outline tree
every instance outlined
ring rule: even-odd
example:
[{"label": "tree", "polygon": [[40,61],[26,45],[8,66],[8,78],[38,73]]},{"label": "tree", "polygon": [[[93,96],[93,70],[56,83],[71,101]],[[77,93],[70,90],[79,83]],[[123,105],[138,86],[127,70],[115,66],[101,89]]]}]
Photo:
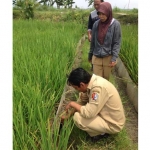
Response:
[{"label": "tree", "polygon": [[[13,5],[20,6],[18,7],[23,7],[24,3],[28,2],[28,3],[32,4],[30,3],[34,4],[35,3],[43,4],[45,6],[53,6],[56,2],[57,8],[60,8],[60,6],[64,6],[64,8],[72,8],[72,6],[75,2],[72,0],[13,0]],[[32,6],[31,4],[30,8]]]},{"label": "tree", "polygon": [[13,0],[13,5],[17,4],[16,3],[16,0]]},{"label": "tree", "polygon": [[34,17],[34,8],[38,6],[39,3],[36,2],[36,0],[13,0],[13,4],[16,6],[20,8],[21,12],[25,13],[24,14],[24,17],[27,19],[31,19],[29,18],[33,19]]},{"label": "tree", "polygon": [[92,5],[93,5],[94,1],[95,0],[86,0],[84,1],[88,1],[88,7]]},{"label": "tree", "polygon": [[76,2],[73,2],[73,0],[56,0],[57,6],[57,8],[60,8],[60,6],[64,6],[64,8],[72,8],[72,4]]},{"label": "tree", "polygon": [[42,4],[43,2],[43,5],[53,6],[55,2],[56,4],[56,1],[54,0],[41,0],[38,2]]},{"label": "tree", "polygon": [[68,0],[68,8],[72,8],[72,6],[75,2],[72,1],[74,0]]},{"label": "tree", "polygon": [[57,7],[59,10],[60,6],[63,6],[63,1],[65,0],[56,0]]}]

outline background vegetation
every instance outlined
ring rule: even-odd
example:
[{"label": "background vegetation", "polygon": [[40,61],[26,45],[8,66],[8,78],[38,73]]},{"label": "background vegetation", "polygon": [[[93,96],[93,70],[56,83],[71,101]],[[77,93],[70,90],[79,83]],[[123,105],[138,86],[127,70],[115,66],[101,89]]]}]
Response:
[{"label": "background vegetation", "polygon": [[[82,10],[77,8],[75,9],[66,9],[59,7],[60,9],[53,8],[46,5],[42,5],[34,1],[29,1],[25,0],[20,2],[20,6],[15,6],[13,10],[13,86],[13,147],[15,150],[30,149],[49,149],[53,150],[68,149],[72,149],[76,148],[81,149],[90,149],[91,145],[85,139],[85,133],[79,132],[73,125],[72,121],[70,120],[66,122],[60,135],[59,134],[57,123],[55,119],[56,106],[59,102],[64,86],[66,79],[66,75],[71,69],[74,58],[76,54],[76,47],[79,40],[87,31],[87,26],[88,16],[91,10],[92,9]],[[118,8],[114,8],[114,16],[121,22],[123,39],[120,54],[121,59],[123,60],[131,76],[136,84],[138,85],[138,43],[137,45],[138,37],[138,11],[134,10],[129,11],[121,10]],[[114,137],[110,137],[107,141],[104,141],[95,146],[95,148],[108,149],[133,149],[135,147],[128,137],[124,129],[122,132]],[[86,68],[90,67],[87,61],[87,54],[89,50],[89,44],[87,40],[83,48],[83,61],[87,63],[81,64]],[[121,12],[126,13],[122,15],[117,14]],[[63,140],[58,140],[59,136]],[[72,128],[73,130],[71,135]]]}]

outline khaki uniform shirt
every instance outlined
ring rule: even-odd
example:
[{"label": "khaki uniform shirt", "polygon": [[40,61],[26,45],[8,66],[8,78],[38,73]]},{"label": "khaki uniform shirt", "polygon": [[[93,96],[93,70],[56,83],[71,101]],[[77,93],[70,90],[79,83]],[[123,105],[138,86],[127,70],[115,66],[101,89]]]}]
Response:
[{"label": "khaki uniform shirt", "polygon": [[101,77],[94,74],[93,74],[91,79],[87,88],[88,88],[87,93],[80,93],[79,98],[77,102],[82,105],[83,105],[80,110],[80,115],[85,118],[92,118],[98,115],[107,123],[108,123],[110,127],[116,128],[117,131],[119,127],[121,129],[125,122],[125,118],[123,106],[119,95],[118,92],[112,83]]}]

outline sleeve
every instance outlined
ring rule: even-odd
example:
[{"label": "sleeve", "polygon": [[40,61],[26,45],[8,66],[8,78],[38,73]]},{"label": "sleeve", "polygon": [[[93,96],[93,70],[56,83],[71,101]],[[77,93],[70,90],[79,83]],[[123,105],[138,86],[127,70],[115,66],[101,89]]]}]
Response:
[{"label": "sleeve", "polygon": [[88,26],[88,31],[91,31],[92,29],[93,24],[92,21],[91,14],[89,15]]},{"label": "sleeve", "polygon": [[102,90],[102,88],[98,87],[94,88],[93,88],[90,93],[89,102],[90,103],[88,103],[84,106],[81,107],[80,113],[82,117],[87,118],[92,118],[96,116],[101,110],[107,101],[108,99],[108,94],[106,90]]},{"label": "sleeve", "polygon": [[94,23],[92,30],[92,37],[90,45],[90,49],[88,55],[88,60],[92,60],[93,53],[95,45],[94,44],[96,31],[96,24]]},{"label": "sleeve", "polygon": [[112,57],[111,61],[113,62],[114,60],[115,62],[118,57],[119,51],[120,53],[121,41],[121,35],[122,37],[121,32],[121,27],[119,22],[117,22],[115,26],[113,35],[112,50]]}]

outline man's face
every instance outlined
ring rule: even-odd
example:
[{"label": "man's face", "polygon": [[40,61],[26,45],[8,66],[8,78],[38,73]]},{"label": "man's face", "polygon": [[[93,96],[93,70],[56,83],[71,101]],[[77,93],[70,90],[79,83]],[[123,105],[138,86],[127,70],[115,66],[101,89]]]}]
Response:
[{"label": "man's face", "polygon": [[99,6],[101,2],[101,0],[94,0],[94,8],[98,11]]},{"label": "man's face", "polygon": [[80,84],[80,88],[79,86],[71,85],[73,88],[80,92],[86,93],[85,92],[87,91],[87,87],[86,84],[85,84],[81,82]]}]

